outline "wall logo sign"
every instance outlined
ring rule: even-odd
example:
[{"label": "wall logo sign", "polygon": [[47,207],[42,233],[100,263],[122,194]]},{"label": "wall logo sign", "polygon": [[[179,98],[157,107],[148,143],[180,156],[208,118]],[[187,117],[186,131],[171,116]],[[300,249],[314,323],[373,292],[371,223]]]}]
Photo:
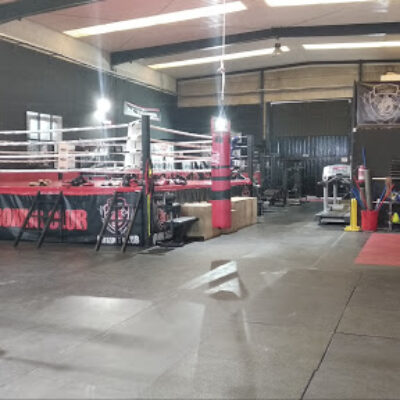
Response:
[{"label": "wall logo sign", "polygon": [[361,83],[357,85],[357,106],[357,119],[358,125],[387,125],[400,124],[400,84],[392,82],[390,83],[377,83],[373,84]]},{"label": "wall logo sign", "polygon": [[380,84],[378,85],[374,85],[370,91],[364,95],[363,99],[367,106],[367,110],[377,121],[385,123],[394,121],[400,117],[400,89],[398,84]]},{"label": "wall logo sign", "polygon": [[156,108],[147,108],[139,106],[129,102],[125,101],[124,104],[124,115],[133,117],[137,118],[141,118],[144,115],[148,115],[152,121],[162,122],[161,121],[161,113],[160,109]]},{"label": "wall logo sign", "polygon": [[[119,234],[124,236],[128,228],[130,218],[133,212],[133,208],[130,206],[125,198],[119,197],[116,204],[116,210],[112,211],[111,217],[106,229],[110,234],[114,235]],[[103,223],[110,210],[113,198],[109,198],[104,206],[100,206],[100,213],[101,219]]]}]

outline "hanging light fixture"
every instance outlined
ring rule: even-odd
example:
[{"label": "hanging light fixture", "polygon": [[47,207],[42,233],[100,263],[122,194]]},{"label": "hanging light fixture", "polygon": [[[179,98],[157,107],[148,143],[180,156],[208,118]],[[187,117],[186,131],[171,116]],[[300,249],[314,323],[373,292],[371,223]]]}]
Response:
[{"label": "hanging light fixture", "polygon": [[279,56],[283,54],[281,43],[280,44],[279,40],[275,43],[274,48],[274,49],[272,53],[272,56]]}]

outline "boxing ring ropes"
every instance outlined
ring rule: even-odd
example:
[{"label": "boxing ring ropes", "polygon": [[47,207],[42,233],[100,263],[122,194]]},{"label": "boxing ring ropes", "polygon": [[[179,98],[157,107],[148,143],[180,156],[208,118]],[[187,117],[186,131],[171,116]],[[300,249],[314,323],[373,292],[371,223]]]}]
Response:
[{"label": "boxing ring ropes", "polygon": [[[131,169],[136,165],[127,165],[127,146],[132,139],[128,136],[107,136],[111,132],[127,130],[134,125],[131,124],[120,124],[107,126],[74,128],[52,129],[45,133],[64,135],[63,140],[38,141],[28,140],[4,140],[4,136],[25,136],[37,133],[43,133],[43,131],[0,131],[0,164],[16,164],[26,166],[55,164],[53,168],[49,166],[41,169],[34,168],[34,172],[123,172]],[[175,165],[191,162],[210,162],[212,158],[201,156],[211,154],[211,136],[183,132],[170,129],[152,126],[152,130],[176,135],[191,139],[195,138],[200,140],[183,142],[158,139],[151,139],[151,143],[157,146],[163,144],[183,148],[179,150],[173,150],[169,153],[153,151],[152,156],[167,158]],[[65,135],[70,134],[90,133],[99,131],[103,137],[87,139],[83,138],[66,140]],[[31,172],[32,168],[20,168],[12,169],[8,168],[1,171],[8,172]],[[70,164],[91,165],[81,168]],[[25,150],[4,150],[10,148],[25,148]],[[131,148],[132,154],[137,154],[138,149]],[[155,171],[160,172],[166,172],[156,166]],[[122,151],[109,150],[113,148],[122,148]],[[121,155],[123,159],[116,158]],[[62,148],[67,145],[67,150]],[[170,168],[169,172],[173,172]]]},{"label": "boxing ring ropes", "polygon": [[[0,173],[26,173],[69,172],[122,174],[140,171],[143,165],[141,158],[142,148],[148,146],[147,142],[140,139],[143,134],[142,120],[136,120],[130,123],[72,128],[50,129],[45,131],[23,130],[6,130],[0,131]],[[151,143],[149,156],[153,159],[153,170],[155,174],[191,172],[211,173],[212,156],[212,135],[187,132],[153,125],[149,125],[149,131],[169,134],[171,136],[177,136],[180,140],[153,138],[149,132],[147,140]],[[94,132],[101,133],[101,137],[39,141],[33,140],[15,140],[16,136],[22,137],[40,133],[69,135],[85,134]],[[247,146],[236,146],[231,155],[232,167],[244,171],[247,167],[250,177],[250,165],[246,165],[247,157],[252,158],[252,147],[249,142]],[[122,131],[127,129],[127,135],[108,136],[110,132]],[[243,147],[248,149],[248,155],[241,155]],[[241,141],[247,136],[239,136]],[[10,136],[14,140],[5,140]],[[1,167],[7,164],[7,168]],[[16,164],[16,168],[11,167]]]},{"label": "boxing ring ropes", "polygon": [[[11,130],[0,131],[0,172],[52,172],[123,173],[141,169],[138,160],[141,152],[140,131],[141,120],[137,120],[131,123],[73,128],[50,129],[45,131]],[[187,132],[151,125],[149,129],[153,132],[168,134],[173,137],[177,137],[181,140],[151,138],[151,155],[153,159],[154,173],[159,174],[163,173],[196,172],[210,173],[212,135]],[[34,140],[15,140],[15,137],[21,137],[43,133],[63,135],[63,140],[38,141]],[[64,137],[71,134],[75,136],[90,133],[100,133],[102,137],[70,139]],[[123,136],[108,136],[112,132],[119,132],[123,130],[129,132]],[[236,160],[246,158],[239,155]],[[163,168],[161,164],[168,165],[168,168]],[[11,136],[14,140],[5,140]],[[1,168],[1,165],[7,165],[7,168]],[[244,168],[243,162],[240,162],[242,169]],[[16,147],[20,150],[9,150]],[[11,168],[14,164],[17,168]]]}]

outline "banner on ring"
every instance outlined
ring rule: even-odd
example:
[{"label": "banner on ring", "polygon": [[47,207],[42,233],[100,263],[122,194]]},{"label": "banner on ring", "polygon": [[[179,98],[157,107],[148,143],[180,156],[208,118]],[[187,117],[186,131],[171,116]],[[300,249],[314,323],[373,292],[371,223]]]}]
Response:
[{"label": "banner on ring", "polygon": [[161,113],[160,109],[154,108],[147,108],[139,106],[129,102],[125,101],[124,104],[124,115],[133,117],[140,118],[144,115],[148,115],[150,118],[150,120],[154,121],[161,122]]}]

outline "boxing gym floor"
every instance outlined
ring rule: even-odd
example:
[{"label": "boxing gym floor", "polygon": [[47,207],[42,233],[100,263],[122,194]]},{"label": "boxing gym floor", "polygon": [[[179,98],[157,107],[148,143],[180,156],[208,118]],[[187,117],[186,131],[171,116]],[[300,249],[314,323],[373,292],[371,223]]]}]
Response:
[{"label": "boxing gym floor", "polygon": [[92,246],[46,245],[39,252],[30,243],[22,243],[16,251],[9,242],[1,242],[0,282],[0,398],[260,398],[285,399],[398,398],[400,369],[400,324],[398,316],[400,301],[400,267],[355,264],[355,259],[369,237],[367,233],[344,233],[341,227],[318,225],[312,217],[321,205],[311,203],[303,206],[278,209],[263,216],[258,224],[235,233],[205,242],[195,242],[174,250],[154,249],[122,255],[116,250],[104,248],[95,255]]}]

